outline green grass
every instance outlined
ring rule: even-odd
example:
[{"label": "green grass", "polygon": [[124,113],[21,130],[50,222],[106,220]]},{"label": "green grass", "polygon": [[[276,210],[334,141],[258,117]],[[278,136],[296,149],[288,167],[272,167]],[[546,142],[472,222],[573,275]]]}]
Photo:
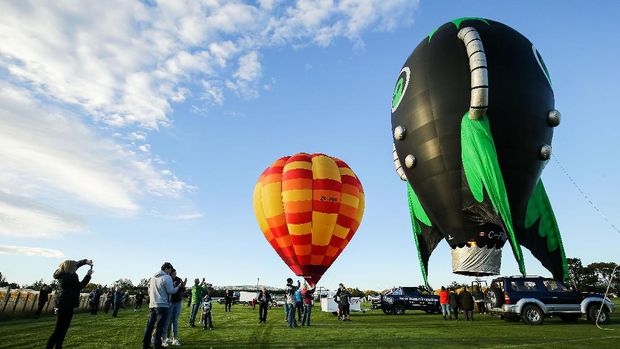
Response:
[{"label": "green grass", "polygon": [[[455,321],[445,321],[438,315],[429,315],[415,311],[409,311],[403,316],[385,315],[379,311],[371,311],[364,313],[353,313],[351,322],[340,322],[331,314],[321,312],[318,306],[314,307],[312,327],[287,328],[281,307],[270,310],[267,324],[258,324],[258,309],[254,310],[237,305],[233,307],[232,313],[225,313],[222,305],[214,304],[214,331],[204,331],[201,327],[191,328],[187,327],[188,307],[183,307],[180,319],[180,336],[182,348],[299,347],[323,347],[420,348],[583,348],[618,348],[620,337],[620,321],[614,313],[606,332],[583,320],[569,324],[554,318],[547,318],[542,326],[528,326],[521,323],[506,322],[492,316],[475,314],[475,322]],[[76,313],[65,342],[65,348],[140,348],[148,311],[144,309],[138,312],[129,309],[120,311],[118,319],[102,312],[95,316]],[[0,348],[42,348],[53,329],[55,317],[0,322]]]}]

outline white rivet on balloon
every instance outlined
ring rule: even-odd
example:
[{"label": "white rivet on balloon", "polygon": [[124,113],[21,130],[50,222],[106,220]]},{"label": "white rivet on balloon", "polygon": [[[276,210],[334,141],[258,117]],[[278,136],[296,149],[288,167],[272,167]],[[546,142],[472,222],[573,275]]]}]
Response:
[{"label": "white rivet on balloon", "polygon": [[561,114],[558,110],[552,109],[554,110],[550,110],[548,114],[548,123],[551,127],[555,127],[559,125],[561,121]]},{"label": "white rivet on balloon", "polygon": [[552,152],[552,147],[549,145],[543,145],[540,150],[539,155],[542,160],[546,160],[545,161],[550,159]]},{"label": "white rivet on balloon", "polygon": [[406,156],[405,161],[405,165],[407,168],[411,168],[415,167],[416,163],[417,162],[415,157],[411,154],[410,154]]},{"label": "white rivet on balloon", "polygon": [[394,136],[395,140],[404,140],[406,136],[406,128],[403,126],[398,125],[394,130]]}]

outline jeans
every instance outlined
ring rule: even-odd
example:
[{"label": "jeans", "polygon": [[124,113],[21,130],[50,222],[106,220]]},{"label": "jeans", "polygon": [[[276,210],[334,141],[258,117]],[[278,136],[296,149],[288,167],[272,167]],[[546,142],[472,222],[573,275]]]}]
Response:
[{"label": "jeans", "polygon": [[450,309],[450,308],[449,304],[441,304],[442,315],[445,317],[447,316],[451,316]]},{"label": "jeans", "polygon": [[473,310],[464,310],[465,320],[468,321],[473,321]]},{"label": "jeans", "polygon": [[180,314],[181,308],[181,302],[177,302],[175,303],[171,303],[171,305],[168,312],[168,316],[164,325],[163,337],[166,338],[168,337],[169,328],[172,327],[172,337],[175,338],[178,336],[178,319]]},{"label": "jeans", "polygon": [[169,309],[166,307],[159,307],[157,308],[150,308],[150,312],[145,331],[143,341],[143,349],[149,349],[151,342],[151,337],[153,333],[153,329],[155,328],[155,331],[153,347],[155,349],[160,349],[162,345],[161,339],[164,328],[164,323],[167,318]]},{"label": "jeans", "polygon": [[287,318],[288,325],[289,327],[293,327],[297,326],[295,315],[295,304],[288,304],[288,320]]},{"label": "jeans", "polygon": [[195,326],[195,320],[197,313],[198,310],[200,306],[200,304],[192,304],[192,307],[190,315],[189,322],[190,326]]},{"label": "jeans", "polygon": [[285,302],[284,307],[283,306],[284,311],[285,321],[288,321],[289,305],[289,304]]},{"label": "jeans", "polygon": [[261,302],[260,304],[259,302],[259,321],[266,322],[267,318],[268,303],[264,302],[266,303]]},{"label": "jeans", "polygon": [[456,320],[458,320],[458,308],[452,308],[452,312],[455,316]]},{"label": "jeans", "polygon": [[115,303],[114,304],[114,308],[113,315],[111,316],[116,317],[117,317],[118,312],[121,306],[121,302],[120,301]]},{"label": "jeans", "polygon": [[67,332],[70,326],[72,320],[73,314],[73,307],[67,308],[59,308],[58,311],[56,325],[54,331],[50,337],[47,343],[47,349],[57,348],[61,349]]},{"label": "jeans", "polygon": [[313,304],[304,304],[303,308],[304,308],[303,314],[302,325],[303,326],[305,325],[310,326],[311,313]]},{"label": "jeans", "polygon": [[202,320],[204,329],[213,329],[213,323],[212,318],[211,311],[207,311],[202,313]]},{"label": "jeans", "polygon": [[295,307],[296,307],[298,320],[300,323],[302,320],[303,304],[300,300],[299,302],[296,302]]}]

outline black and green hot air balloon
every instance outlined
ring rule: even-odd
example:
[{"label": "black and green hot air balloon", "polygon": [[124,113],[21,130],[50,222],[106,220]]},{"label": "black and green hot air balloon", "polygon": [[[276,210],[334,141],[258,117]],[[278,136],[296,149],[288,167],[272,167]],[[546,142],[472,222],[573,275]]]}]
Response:
[{"label": "black and green hot air balloon", "polygon": [[559,124],[560,114],[555,108],[551,79],[541,56],[529,40],[513,29],[499,22],[480,18],[462,18],[444,24],[425,38],[410,55],[398,76],[392,99],[391,117],[394,140],[394,163],[400,178],[407,181],[409,205],[414,234],[424,278],[426,283],[429,257],[440,241],[445,238],[451,248],[453,273],[476,276],[496,275],[500,272],[502,246],[508,242],[523,274],[525,270],[521,246],[525,246],[559,280],[568,280],[566,260],[557,224],[540,177],[542,171],[550,157],[553,128]]}]

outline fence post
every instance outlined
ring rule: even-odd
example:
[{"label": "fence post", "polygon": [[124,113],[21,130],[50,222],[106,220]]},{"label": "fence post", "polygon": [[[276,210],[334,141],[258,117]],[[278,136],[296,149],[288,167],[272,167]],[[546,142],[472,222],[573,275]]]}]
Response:
[{"label": "fence post", "polygon": [[22,292],[18,291],[17,296],[15,302],[13,306],[12,312],[14,313],[16,308],[21,295],[21,293]]},{"label": "fence post", "polygon": [[45,312],[47,313],[49,311],[49,307],[51,302],[54,297],[54,295],[55,294],[51,293],[49,295],[48,293],[47,302],[46,300],[47,304],[45,307]]},{"label": "fence post", "polygon": [[7,293],[6,293],[4,305],[2,311],[3,312],[4,312],[8,304],[8,302],[10,298],[10,294],[11,290],[9,286],[7,289]]},{"label": "fence post", "polygon": [[27,296],[24,302],[24,307],[23,305],[21,313],[22,312],[23,314],[28,303],[28,301],[30,297],[30,291],[29,293],[28,291]]},{"label": "fence post", "polygon": [[34,309],[35,305],[37,305],[40,294],[41,293],[35,295],[35,300],[34,298],[33,304],[30,310],[32,312]]}]

